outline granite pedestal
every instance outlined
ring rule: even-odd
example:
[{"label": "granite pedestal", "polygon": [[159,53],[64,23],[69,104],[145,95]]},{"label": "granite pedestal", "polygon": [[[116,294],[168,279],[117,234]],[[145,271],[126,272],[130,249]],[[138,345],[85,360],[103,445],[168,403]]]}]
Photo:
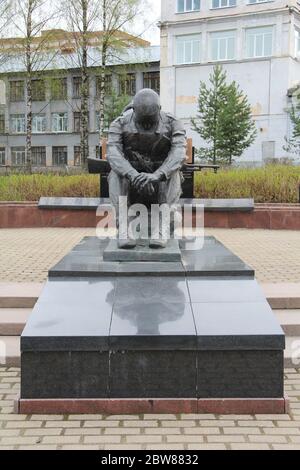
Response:
[{"label": "granite pedestal", "polygon": [[202,250],[193,251],[190,244],[181,243],[182,261],[169,262],[105,262],[102,255],[108,244],[95,238],[86,238],[49,272],[49,279],[21,336],[21,396],[19,402],[19,412],[52,413],[82,412],[121,413],[166,412],[275,413],[285,413],[286,405],[283,393],[283,353],[285,342],[284,335],[249,267],[212,237],[207,237]]}]

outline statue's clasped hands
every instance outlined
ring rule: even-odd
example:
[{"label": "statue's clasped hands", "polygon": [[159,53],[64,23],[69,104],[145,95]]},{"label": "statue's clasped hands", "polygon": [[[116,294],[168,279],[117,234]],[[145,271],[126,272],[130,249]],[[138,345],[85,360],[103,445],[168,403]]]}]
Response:
[{"label": "statue's clasped hands", "polygon": [[136,191],[140,193],[143,192],[150,196],[152,196],[155,192],[155,183],[158,183],[160,180],[159,176],[158,176],[154,173],[142,173],[144,172],[140,173],[133,179],[132,184]]}]

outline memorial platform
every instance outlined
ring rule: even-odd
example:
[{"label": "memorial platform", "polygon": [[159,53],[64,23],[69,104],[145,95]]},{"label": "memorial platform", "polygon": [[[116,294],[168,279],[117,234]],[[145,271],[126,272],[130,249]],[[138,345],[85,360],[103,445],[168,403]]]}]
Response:
[{"label": "memorial platform", "polygon": [[284,413],[287,406],[283,390],[283,352],[285,345],[284,334],[254,277],[254,271],[212,237],[206,237],[202,250],[187,250],[185,243],[181,243],[182,262],[104,262],[101,257],[107,243],[92,237],[85,239],[49,273],[49,279],[28,321],[21,338],[21,394],[18,407],[21,413],[62,413],[73,412],[126,413],[159,412]]}]

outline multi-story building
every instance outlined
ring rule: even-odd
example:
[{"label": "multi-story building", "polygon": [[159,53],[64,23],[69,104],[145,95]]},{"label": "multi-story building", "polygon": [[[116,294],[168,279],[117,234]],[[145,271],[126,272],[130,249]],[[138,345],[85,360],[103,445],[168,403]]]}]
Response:
[{"label": "multi-story building", "polygon": [[[38,72],[32,84],[33,111],[32,134],[32,160],[34,166],[72,166],[81,164],[80,153],[80,95],[81,83],[80,70],[73,64],[77,63],[76,52],[70,43],[70,35],[63,31],[55,30],[52,37],[52,46],[58,50],[42,74]],[[20,57],[12,54],[0,65],[0,165],[17,166],[25,164],[26,121],[26,91],[24,65]],[[159,46],[152,46],[146,41],[130,37],[131,46],[115,64],[111,63],[107,77],[107,95],[112,88],[118,93],[131,96],[144,87],[149,87],[159,92],[160,81],[159,74]],[[100,53],[96,43],[101,33],[94,33],[90,40],[89,56],[89,154],[94,157],[99,151],[99,97],[101,69],[99,67],[101,60]],[[11,49],[14,45],[14,39],[5,39],[0,44],[4,49]]]},{"label": "multi-story building", "polygon": [[190,118],[196,115],[200,79],[207,82],[214,65],[221,63],[226,70],[229,80],[235,80],[248,96],[252,109],[252,113],[257,125],[258,135],[256,141],[244,154],[241,160],[259,164],[267,159],[287,156],[284,150],[285,138],[290,136],[291,126],[287,111],[292,90],[297,88],[300,82],[300,6],[298,0],[162,0],[161,37],[161,98],[163,107],[174,113],[185,122],[189,134],[192,138],[196,147],[202,145],[200,137],[191,130]]}]

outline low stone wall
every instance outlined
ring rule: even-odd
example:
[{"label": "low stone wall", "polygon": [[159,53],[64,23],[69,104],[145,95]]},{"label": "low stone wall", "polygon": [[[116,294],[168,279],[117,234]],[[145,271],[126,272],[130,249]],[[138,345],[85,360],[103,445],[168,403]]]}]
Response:
[{"label": "low stone wall", "polygon": [[[63,228],[78,227],[96,227],[97,220],[95,211],[84,209],[80,210],[60,209],[39,209],[37,202],[0,202],[0,228],[23,228],[46,227],[59,227]],[[255,204],[254,210],[250,212],[230,211],[223,211],[205,212],[205,227],[226,228],[273,229],[300,230],[300,204]]]}]

